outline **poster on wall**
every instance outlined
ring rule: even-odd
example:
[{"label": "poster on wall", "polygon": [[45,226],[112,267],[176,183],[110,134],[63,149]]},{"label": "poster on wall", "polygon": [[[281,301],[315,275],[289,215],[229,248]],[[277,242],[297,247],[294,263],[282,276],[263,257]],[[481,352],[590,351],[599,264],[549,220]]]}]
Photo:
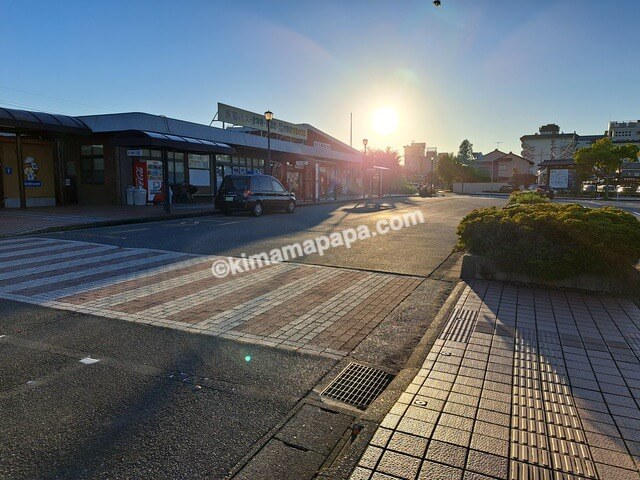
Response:
[{"label": "poster on wall", "polygon": [[42,183],[37,177],[39,168],[37,163],[33,157],[26,157],[23,163],[24,182],[23,183],[25,187],[41,187]]},{"label": "poster on wall", "polygon": [[568,169],[551,169],[549,176],[549,187],[559,189],[564,189],[568,188],[569,174]]},{"label": "poster on wall", "polygon": [[154,201],[156,194],[160,194],[162,189],[162,182],[163,178],[162,169],[162,162],[154,160],[147,160],[147,177],[148,193],[147,195],[148,201]]}]

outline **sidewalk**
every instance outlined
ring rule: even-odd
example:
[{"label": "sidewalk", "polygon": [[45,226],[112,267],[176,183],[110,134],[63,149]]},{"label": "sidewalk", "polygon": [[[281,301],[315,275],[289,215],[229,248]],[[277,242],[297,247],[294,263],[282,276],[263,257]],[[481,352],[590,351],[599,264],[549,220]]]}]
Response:
[{"label": "sidewalk", "polygon": [[171,214],[167,216],[162,205],[137,206],[98,206],[76,205],[19,209],[0,209],[0,238],[5,237],[45,231],[94,226],[103,226],[140,221],[160,220],[164,218],[175,218],[213,214],[214,210],[212,204],[199,204],[173,204],[171,210]]},{"label": "sidewalk", "polygon": [[632,301],[613,297],[515,286],[493,282],[477,281],[466,286],[448,322],[424,362],[422,368],[382,422],[351,476],[351,480],[416,479],[597,479],[616,480],[640,478],[640,309]]}]

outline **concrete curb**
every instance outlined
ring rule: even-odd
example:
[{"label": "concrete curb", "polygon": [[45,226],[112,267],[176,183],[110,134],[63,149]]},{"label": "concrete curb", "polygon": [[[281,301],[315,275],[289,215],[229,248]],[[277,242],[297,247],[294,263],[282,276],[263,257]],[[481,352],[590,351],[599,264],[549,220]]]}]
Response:
[{"label": "concrete curb", "polygon": [[151,217],[142,217],[122,219],[117,219],[92,222],[48,227],[15,234],[6,234],[0,235],[0,238],[7,238],[36,235],[55,232],[79,230],[124,225],[155,222],[177,219],[202,217],[204,216],[221,215],[221,212],[214,210],[210,211],[185,213],[183,214],[176,214],[162,215]]}]

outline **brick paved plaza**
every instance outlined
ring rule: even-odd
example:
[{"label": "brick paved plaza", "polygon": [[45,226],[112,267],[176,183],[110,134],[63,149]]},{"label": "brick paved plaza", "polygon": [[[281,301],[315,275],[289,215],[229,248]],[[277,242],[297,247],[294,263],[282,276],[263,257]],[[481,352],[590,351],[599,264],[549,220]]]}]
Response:
[{"label": "brick paved plaza", "polygon": [[224,278],[215,278],[211,271],[211,262],[220,257],[191,255],[157,250],[116,247],[83,242],[37,238],[20,238],[0,242],[0,297],[44,306],[235,339],[246,342],[319,354],[339,358],[347,354],[363,339],[421,282],[421,278],[289,263],[275,264]]},{"label": "brick paved plaza", "polygon": [[640,310],[632,301],[611,297],[513,286],[478,281],[467,285],[442,333],[428,355],[420,371],[381,424],[350,480],[417,479],[595,479],[618,480],[638,478],[640,459]]}]

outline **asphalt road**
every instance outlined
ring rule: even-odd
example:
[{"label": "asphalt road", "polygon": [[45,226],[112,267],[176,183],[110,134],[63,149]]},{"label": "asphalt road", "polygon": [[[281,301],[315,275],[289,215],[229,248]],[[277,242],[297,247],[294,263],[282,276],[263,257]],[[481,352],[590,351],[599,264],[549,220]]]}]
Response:
[{"label": "asphalt road", "polygon": [[299,208],[293,215],[272,212],[257,219],[242,213],[227,217],[207,217],[54,233],[45,236],[131,247],[154,248],[189,253],[230,255],[228,256],[252,255],[346,229],[366,225],[372,230],[378,220],[419,210],[424,214],[425,223],[354,243],[350,249],[341,247],[329,249],[322,256],[315,254],[296,259],[297,262],[427,276],[450,254],[456,242],[456,227],[463,216],[474,208],[505,204],[505,199],[467,196],[451,196],[428,198],[411,197],[386,199],[380,203],[365,203],[329,204]]},{"label": "asphalt road", "polygon": [[[250,478],[274,478],[269,471],[260,471],[261,453],[249,460],[246,455],[268,442],[261,452],[277,452],[274,465],[298,464],[302,470],[289,470],[299,479],[309,464],[300,455],[312,455],[320,463],[326,454],[297,448],[301,434],[273,433],[301,403],[321,380],[327,382],[351,359],[398,372],[430,324],[454,284],[428,278],[343,361],[239,343],[228,340],[1,300],[0,309],[0,479],[125,479],[219,479],[248,460]],[[427,223],[357,243],[352,249],[336,248],[321,256],[305,257],[304,262],[428,276],[448,257],[455,242],[455,228],[462,216],[470,210],[505,200],[477,197],[426,198],[392,199],[381,205],[328,205],[300,208],[294,215],[270,214],[258,219],[246,216],[208,217],[51,234],[47,236],[134,247],[143,247],[194,253],[235,255],[258,252],[364,224],[372,227],[378,219],[420,208]],[[326,410],[299,410],[322,424]],[[88,366],[79,361],[87,357],[101,360]],[[341,429],[351,418],[348,413],[340,417]]]}]

